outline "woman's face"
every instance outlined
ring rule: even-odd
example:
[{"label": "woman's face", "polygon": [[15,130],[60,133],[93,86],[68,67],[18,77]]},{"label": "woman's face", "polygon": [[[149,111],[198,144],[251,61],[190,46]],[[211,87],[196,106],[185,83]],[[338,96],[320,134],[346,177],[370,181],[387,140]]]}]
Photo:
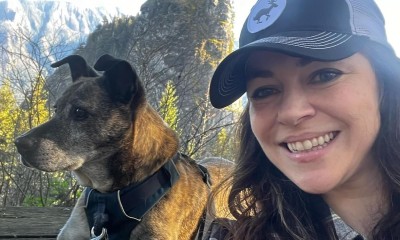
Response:
[{"label": "woman's face", "polygon": [[347,184],[356,183],[366,179],[370,180],[370,174],[377,169],[377,165],[371,154],[371,149],[380,127],[379,100],[377,79],[369,62],[363,55],[358,53],[348,58],[333,62],[321,62],[308,60],[274,52],[263,51],[252,53],[246,65],[247,91],[250,107],[249,111],[252,130],[265,153],[272,163],[300,188],[308,193],[327,193],[333,190],[337,190]]}]

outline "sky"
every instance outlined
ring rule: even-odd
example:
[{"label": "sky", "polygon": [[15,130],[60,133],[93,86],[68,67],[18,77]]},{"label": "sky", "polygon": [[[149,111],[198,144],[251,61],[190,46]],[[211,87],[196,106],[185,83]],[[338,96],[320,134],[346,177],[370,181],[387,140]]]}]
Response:
[{"label": "sky", "polygon": [[[395,50],[398,57],[400,57],[400,14],[397,12],[400,8],[400,0],[375,0],[378,5],[381,9],[386,21],[386,29],[389,41]],[[234,27],[235,34],[235,38],[238,39],[239,37],[240,31],[246,18],[250,11],[252,6],[258,1],[256,0],[234,0],[234,5],[235,13],[236,17]],[[121,7],[130,14],[135,13],[139,13],[140,7],[146,0],[111,0],[96,0],[96,3],[103,5],[112,5]],[[93,1],[71,0],[65,0],[68,1],[79,1],[81,5],[87,3],[89,8]]]}]

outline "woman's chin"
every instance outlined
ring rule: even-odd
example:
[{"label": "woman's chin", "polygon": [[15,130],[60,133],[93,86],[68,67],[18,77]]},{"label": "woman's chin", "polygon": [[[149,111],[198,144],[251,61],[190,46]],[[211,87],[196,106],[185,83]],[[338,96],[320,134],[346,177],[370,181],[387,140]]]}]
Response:
[{"label": "woman's chin", "polygon": [[301,182],[295,183],[299,188],[305,192],[312,194],[324,194],[330,192],[334,188],[334,184],[327,182],[329,181],[324,181],[321,179],[314,179],[316,180],[312,180],[305,182]]}]

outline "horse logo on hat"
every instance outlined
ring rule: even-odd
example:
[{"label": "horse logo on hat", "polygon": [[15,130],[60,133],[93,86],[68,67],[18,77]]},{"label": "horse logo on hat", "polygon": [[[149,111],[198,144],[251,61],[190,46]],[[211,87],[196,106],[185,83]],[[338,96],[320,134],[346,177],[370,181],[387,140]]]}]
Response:
[{"label": "horse logo on hat", "polygon": [[247,23],[247,28],[250,33],[255,33],[264,29],[268,27],[274,23],[279,17],[282,13],[286,5],[286,0],[259,0],[253,7],[248,18]]}]

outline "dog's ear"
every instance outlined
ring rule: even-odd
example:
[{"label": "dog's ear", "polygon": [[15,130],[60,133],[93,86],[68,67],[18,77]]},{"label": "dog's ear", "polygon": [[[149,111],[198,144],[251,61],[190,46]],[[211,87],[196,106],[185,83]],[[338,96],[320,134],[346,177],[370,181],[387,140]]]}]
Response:
[{"label": "dog's ear", "polygon": [[114,58],[114,57],[108,54],[104,54],[98,59],[94,66],[95,69],[99,71],[106,71],[113,67],[115,64],[120,62],[124,60]]},{"label": "dog's ear", "polygon": [[128,103],[132,98],[141,88],[140,82],[137,75],[135,71],[132,67],[127,61],[118,59],[117,59],[107,54],[100,57],[96,63],[95,62],[94,68],[99,71],[104,71],[105,78],[107,90],[113,98],[123,103]]},{"label": "dog's ear", "polygon": [[78,78],[83,77],[97,77],[98,75],[91,67],[87,65],[86,60],[82,57],[78,55],[70,55],[59,61],[52,64],[51,63],[51,67],[55,68],[67,63],[68,63],[70,68],[72,80],[74,83]]}]

